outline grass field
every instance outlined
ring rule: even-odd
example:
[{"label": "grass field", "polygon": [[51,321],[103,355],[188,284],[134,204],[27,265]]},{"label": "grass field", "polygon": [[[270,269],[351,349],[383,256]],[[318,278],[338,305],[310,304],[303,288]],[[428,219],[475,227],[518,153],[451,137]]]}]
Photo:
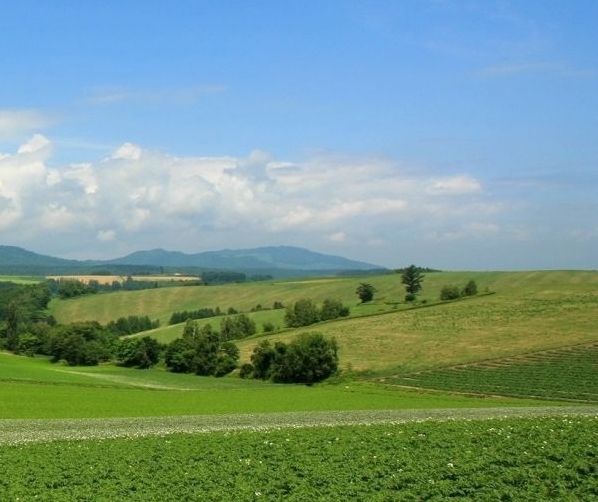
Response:
[{"label": "grass field", "polygon": [[478,398],[448,394],[417,392],[388,388],[365,382],[348,382],[338,385],[307,386],[274,384],[251,380],[244,380],[234,376],[219,378],[174,374],[160,369],[134,370],[107,365],[95,367],[71,367],[53,364],[47,360],[0,353],[0,418],[71,418],[200,415],[204,414],[339,410],[463,408],[538,405],[538,401],[507,398]]},{"label": "grass field", "polygon": [[[598,325],[598,272],[452,272],[427,274],[420,300],[428,302],[416,310],[401,302],[403,292],[398,274],[387,274],[363,278],[336,278],[286,281],[112,293],[67,300],[52,300],[51,311],[60,322],[94,319],[105,322],[127,315],[147,315],[162,322],[162,326],[150,334],[165,344],[182,334],[182,326],[167,326],[168,321],[173,312],[208,307],[226,309],[230,306],[246,313],[259,304],[269,308],[276,300],[288,304],[302,297],[321,301],[325,298],[339,298],[351,307],[351,319],[318,324],[309,328],[336,337],[340,347],[341,366],[359,371],[371,371],[384,374],[439,367],[594,341],[598,338],[594,327]],[[464,285],[470,279],[476,280],[480,292],[491,291],[495,293],[437,306],[439,292],[444,284]],[[360,281],[371,282],[378,290],[374,303],[359,306],[354,291]],[[266,310],[249,314],[260,328],[266,321],[283,328],[284,310]],[[238,342],[243,360],[247,361],[258,340],[254,338]],[[271,338],[287,340],[302,330],[287,330]],[[212,318],[199,321],[218,327],[221,319]]]},{"label": "grass field", "polygon": [[31,277],[25,276],[3,275],[0,275],[0,282],[12,282],[18,284],[36,284],[42,281],[44,279],[42,278]]},{"label": "grass field", "polygon": [[[339,298],[351,307],[352,318],[269,335],[272,340],[288,340],[300,331],[317,330],[338,340],[344,377],[316,386],[280,385],[231,377],[218,378],[172,374],[161,369],[133,370],[107,365],[83,368],[54,365],[44,359],[0,354],[0,453],[6,473],[0,484],[0,500],[237,500],[538,500],[598,500],[598,444],[595,400],[598,311],[598,272],[428,273],[417,309],[404,304],[399,276],[391,274],[362,278],[330,278],[203,287],[177,287],[105,294],[52,302],[51,311],[60,322],[97,319],[104,323],[122,316],[143,315],[162,320],[162,327],[149,333],[165,342],[181,335],[182,325],[165,326],[172,312],[207,307],[244,311],[301,298]],[[437,304],[439,292],[444,284],[462,285],[474,278],[481,294],[471,299]],[[354,290],[361,281],[373,283],[379,291],[373,304],[358,306]],[[257,321],[282,325],[283,310],[264,310],[250,314]],[[238,342],[245,361],[264,334]],[[219,327],[219,318],[202,320]],[[574,407],[567,399],[587,401]]]}]

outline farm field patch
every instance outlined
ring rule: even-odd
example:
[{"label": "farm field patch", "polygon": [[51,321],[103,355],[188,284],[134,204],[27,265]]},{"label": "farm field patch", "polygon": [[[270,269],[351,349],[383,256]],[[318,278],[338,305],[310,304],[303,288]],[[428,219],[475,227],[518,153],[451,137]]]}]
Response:
[{"label": "farm field patch", "polygon": [[218,431],[207,434],[170,434],[142,437],[134,435],[113,439],[61,440],[28,444],[0,445],[5,472],[0,487],[0,498],[4,500],[193,500],[261,500],[413,500],[457,498],[483,500],[535,500],[557,499],[590,500],[598,496],[596,458],[598,453],[597,416],[562,415],[539,418],[505,418],[382,424],[320,426]]},{"label": "farm field patch", "polygon": [[598,402],[598,343],[569,347],[473,364],[396,376],[384,379],[386,383],[432,389],[487,394],[497,394],[524,397],[545,397],[592,402]]}]

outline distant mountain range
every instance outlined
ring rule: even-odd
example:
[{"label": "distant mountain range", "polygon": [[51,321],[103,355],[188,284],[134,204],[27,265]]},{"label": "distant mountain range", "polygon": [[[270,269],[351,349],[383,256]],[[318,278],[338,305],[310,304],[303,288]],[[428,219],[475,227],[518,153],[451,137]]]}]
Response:
[{"label": "distant mountain range", "polygon": [[120,258],[109,260],[68,260],[35,253],[19,247],[0,245],[0,273],[45,275],[56,274],[91,273],[101,270],[117,274],[131,274],[165,272],[179,272],[196,273],[208,270],[229,270],[249,274],[264,274],[280,277],[333,274],[348,272],[381,271],[384,267],[341,257],[314,252],[303,248],[288,246],[262,247],[247,249],[213,251],[189,254],[161,249],[135,252]]}]

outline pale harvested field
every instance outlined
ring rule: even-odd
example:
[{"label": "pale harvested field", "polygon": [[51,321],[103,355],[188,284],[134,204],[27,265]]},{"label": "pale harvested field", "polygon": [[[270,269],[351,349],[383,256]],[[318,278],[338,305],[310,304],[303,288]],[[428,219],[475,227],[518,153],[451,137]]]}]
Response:
[{"label": "pale harvested field", "polygon": [[[96,281],[100,284],[111,284],[114,282],[125,282],[129,276],[111,275],[59,275],[57,276],[47,276],[46,279],[61,280],[77,280],[83,283],[88,283],[91,281]],[[134,281],[164,282],[175,281],[183,282],[186,281],[199,280],[198,276],[168,275],[143,275],[139,276],[131,276]]]}]

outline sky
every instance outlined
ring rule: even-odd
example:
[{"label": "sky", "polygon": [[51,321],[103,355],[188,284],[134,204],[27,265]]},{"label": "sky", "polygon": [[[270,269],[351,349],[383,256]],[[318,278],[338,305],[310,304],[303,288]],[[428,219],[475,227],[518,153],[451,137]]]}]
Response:
[{"label": "sky", "polygon": [[0,243],[62,258],[109,259],[140,250],[161,248],[191,253],[272,245],[292,245],[394,268],[410,264],[452,270],[598,269],[598,3],[594,0],[378,0],[317,2],[306,0],[88,0],[6,0],[0,6]]}]

